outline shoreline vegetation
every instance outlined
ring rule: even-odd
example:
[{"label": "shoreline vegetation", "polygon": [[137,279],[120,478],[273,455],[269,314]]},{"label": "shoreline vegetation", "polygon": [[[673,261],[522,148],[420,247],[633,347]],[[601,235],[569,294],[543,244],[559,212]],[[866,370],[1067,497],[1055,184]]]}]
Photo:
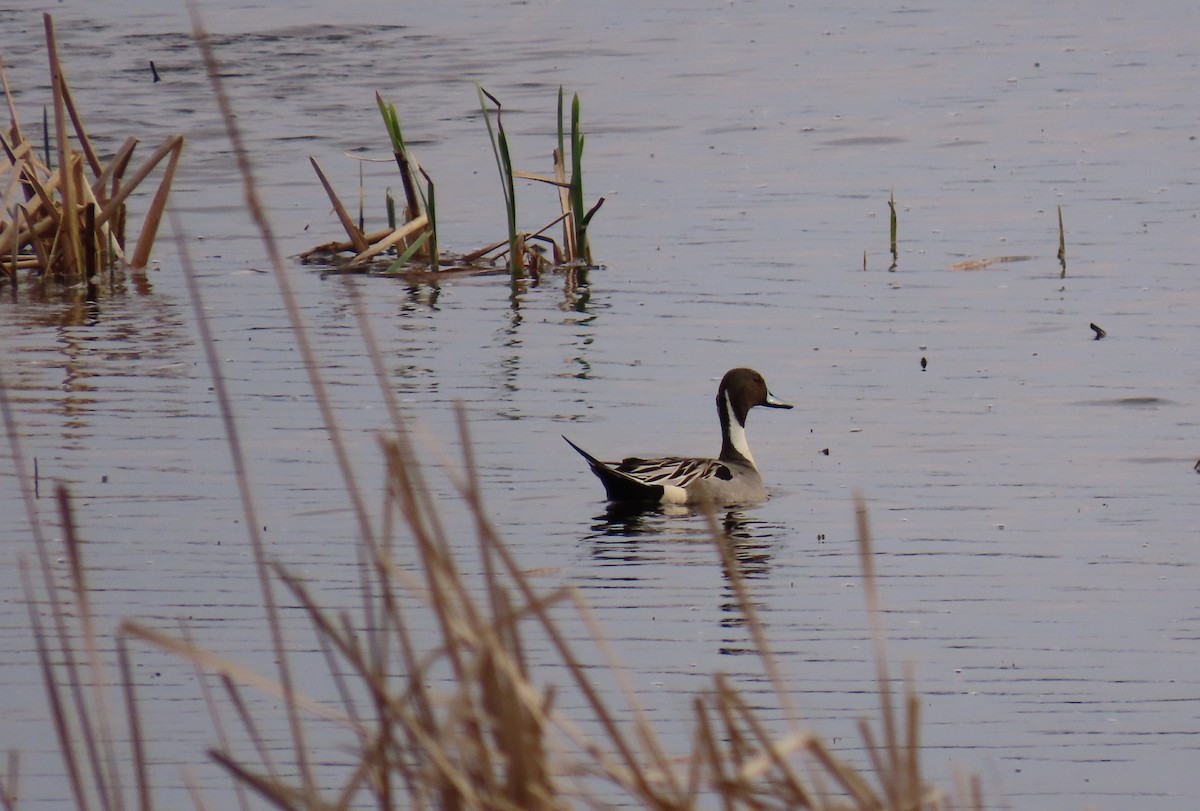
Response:
[{"label": "shoreline vegetation", "polygon": [[[277,671],[256,673],[193,641],[186,628],[171,632],[134,618],[124,620],[111,640],[98,628],[92,612],[81,527],[67,486],[55,486],[58,544],[39,517],[16,407],[0,378],[0,407],[36,553],[36,565],[22,564],[23,591],[65,770],[77,809],[153,809],[155,782],[142,724],[135,654],[139,647],[165,651],[194,666],[215,718],[232,710],[242,727],[215,729],[216,745],[203,754],[227,771],[242,808],[320,809],[365,808],[491,809],[505,811],[599,807],[759,809],[983,809],[981,780],[962,772],[948,788],[938,788],[925,776],[920,737],[920,701],[910,672],[899,680],[890,673],[865,501],[857,498],[855,514],[879,705],[876,719],[859,721],[860,745],[843,757],[804,724],[728,539],[710,514],[715,559],[732,590],[771,688],[774,706],[764,708],[761,693],[749,700],[728,677],[714,672],[710,688],[692,697],[693,723],[690,751],[672,752],[606,648],[604,631],[575,588],[538,589],[489,521],[478,484],[466,415],[460,408],[461,470],[448,472],[459,498],[448,505],[434,500],[353,280],[347,279],[360,330],[390,419],[378,438],[387,478],[367,486],[356,478],[322,371],[254,182],[251,158],[242,142],[209,39],[192,5],[194,31],[244,182],[249,213],[258,226],[346,495],[362,576],[354,615],[322,608],[310,585],[267,551],[239,436],[236,405],[227,393],[202,295],[179,223],[173,228],[226,434]],[[320,644],[341,703],[323,703],[302,693],[281,618],[283,599],[302,610]],[[464,574],[452,551],[466,542],[446,536],[440,514],[465,509],[477,529],[472,543],[482,570],[477,579]],[[278,699],[289,738],[285,751],[264,742],[247,696],[255,690]],[[340,726],[353,762],[330,777],[323,754],[309,750],[310,728],[318,722]],[[0,776],[0,809],[19,809],[19,755],[11,752]],[[556,705],[557,688],[540,677],[542,669],[564,674],[583,702],[569,714]],[[430,616],[438,637],[418,640],[408,607],[415,602]],[[562,630],[565,616],[592,630],[586,657]],[[605,695],[585,661],[599,654],[606,676],[620,685],[617,696]],[[535,665],[526,638],[548,639],[553,661]],[[182,779],[198,809],[210,807],[184,768]],[[375,518],[366,506],[382,486],[383,508]]]}]

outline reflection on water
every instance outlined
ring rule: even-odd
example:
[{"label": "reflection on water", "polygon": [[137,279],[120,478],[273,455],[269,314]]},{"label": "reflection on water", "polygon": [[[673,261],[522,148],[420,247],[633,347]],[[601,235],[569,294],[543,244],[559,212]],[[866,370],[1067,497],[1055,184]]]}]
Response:
[{"label": "reflection on water", "polygon": [[[785,536],[785,527],[756,518],[740,509],[723,510],[713,513],[702,507],[639,505],[610,503],[605,513],[593,519],[591,534],[582,539],[596,564],[605,567],[596,574],[611,582],[637,582],[639,569],[633,567],[679,565],[686,559],[687,565],[705,567],[721,574],[722,583],[716,605],[716,618],[721,629],[742,631],[746,624],[746,619],[740,602],[721,561],[721,552],[713,544],[723,545],[729,553],[738,577],[747,582],[765,581],[770,577],[772,558]],[[722,635],[717,653],[724,655],[758,655],[745,633],[732,636]],[[685,558],[680,558],[680,545],[694,550]],[[760,599],[754,603],[757,610],[766,606]]]}]

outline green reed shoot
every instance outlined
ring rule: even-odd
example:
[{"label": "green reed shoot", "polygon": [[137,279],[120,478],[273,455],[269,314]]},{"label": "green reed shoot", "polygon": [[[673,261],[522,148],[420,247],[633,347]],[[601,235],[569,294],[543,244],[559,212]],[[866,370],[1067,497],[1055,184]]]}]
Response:
[{"label": "green reed shoot", "polygon": [[893,259],[892,265],[889,267],[889,271],[895,272],[898,262],[897,237],[897,215],[894,197],[894,188],[890,194],[888,205],[890,210],[890,248]]},{"label": "green reed shoot", "polygon": [[439,271],[440,260],[436,224],[435,186],[432,180],[425,170],[419,167],[422,176],[426,182],[426,191],[424,197],[424,202],[430,226],[428,231],[429,239],[429,248],[428,252],[430,265],[430,269],[435,272]]},{"label": "green reed shoot", "polygon": [[[439,263],[436,238],[437,224],[432,199],[432,182],[429,177],[412,158],[405,144],[398,115],[394,103],[385,103],[377,92],[376,100],[387,130],[395,158],[401,174],[401,178],[406,200],[405,221],[410,222],[424,210],[428,220],[428,236],[415,240],[403,254],[405,261],[416,253],[415,249],[428,243],[431,269],[437,271]],[[388,199],[389,225],[394,232],[396,225],[394,201],[389,190]],[[417,185],[414,178],[414,167],[425,177],[428,189],[428,197]]]},{"label": "green reed shoot", "polygon": [[405,213],[405,222],[410,221],[420,214],[420,210],[407,149],[405,145],[399,120],[394,104],[384,102],[381,96],[377,92],[376,101],[388,132],[396,162],[400,170],[402,183],[407,203],[407,209]]},{"label": "green reed shoot", "polygon": [[1062,209],[1061,204],[1058,209],[1059,246],[1057,257],[1061,266],[1060,278],[1065,278],[1066,268],[1065,234],[1063,220]]},{"label": "green reed shoot", "polygon": [[423,248],[430,238],[430,230],[422,231],[401,254],[395,261],[390,264],[386,271],[388,273],[395,273],[401,269]]},{"label": "green reed shoot", "polygon": [[[509,251],[508,266],[510,277],[514,283],[522,274],[522,259],[521,240],[517,227],[514,174],[507,140],[502,124],[502,106],[499,100],[487,91],[478,83],[477,90],[481,108],[500,176],[504,194],[507,218]],[[494,128],[489,114],[488,101],[495,105],[496,123]]]},{"label": "green reed shoot", "polygon": [[[585,211],[583,203],[582,172],[582,158],[585,138],[580,129],[580,101],[577,93],[572,98],[570,128],[571,172],[568,196],[573,234],[572,235],[574,250],[569,259],[581,259],[589,265],[592,261],[587,236],[587,226],[594,211]],[[558,132],[559,154],[564,156],[563,90],[560,85],[558,100]]]}]

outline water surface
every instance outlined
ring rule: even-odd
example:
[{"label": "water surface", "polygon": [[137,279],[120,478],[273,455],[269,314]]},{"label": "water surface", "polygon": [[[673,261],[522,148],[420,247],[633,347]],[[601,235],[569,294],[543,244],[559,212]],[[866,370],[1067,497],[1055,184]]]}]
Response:
[{"label": "water surface", "polygon": [[[796,411],[753,413],[749,436],[774,495],[768,503],[722,515],[806,719],[852,753],[855,719],[875,706],[850,497],[862,490],[870,505],[893,657],[915,663],[931,776],[948,779],[955,763],[982,774],[993,806],[1179,809],[1199,800],[1196,557],[1200,277],[1197,273],[1196,9],[1187,4],[791,5],[784,3],[428,4],[401,17],[387,4],[273,4],[226,0],[203,7],[277,233],[292,255],[339,234],[307,160],[314,154],[350,199],[361,167],[343,154],[384,155],[373,93],[395,101],[418,156],[437,181],[445,244],[468,251],[504,233],[499,184],[476,105],[476,80],[503,99],[520,167],[547,171],[558,85],[582,96],[588,196],[607,200],[594,225],[595,270],[584,292],[551,278],[510,302],[504,282],[486,278],[417,289],[384,279],[359,281],[395,387],[428,447],[455,453],[454,403],[467,408],[489,509],[524,564],[543,573],[545,585],[576,584],[595,607],[665,736],[686,751],[691,694],[721,669],[749,691],[767,691],[700,516],[608,521],[598,486],[559,434],[604,453],[715,453],[714,391],[726,368],[753,365]],[[268,671],[259,599],[220,423],[174,247],[160,240],[149,287],[115,292],[92,313],[19,295],[0,302],[0,346],[27,456],[38,459],[42,511],[52,526],[51,481],[71,486],[105,628],[130,615],[171,627],[181,617],[218,650]],[[173,200],[203,281],[272,553],[311,579],[332,606],[355,605],[353,527],[301,363],[242,196],[182,6],[132,2],[54,6],[70,79],[96,137],[112,147],[133,133],[150,146],[177,130],[190,139]],[[4,516],[2,745],[22,748],[23,808],[58,807],[64,793],[13,561],[32,552],[6,449],[0,475]],[[363,482],[381,476],[373,434],[386,420],[343,282],[295,265],[293,277]],[[139,657],[162,799],[184,804],[176,765],[200,763],[213,734],[191,670],[146,652]],[[47,97],[40,11],[0,2],[0,45],[27,127]],[[527,227],[549,220],[553,202],[534,187],[519,190]],[[396,179],[384,164],[364,165],[370,214]],[[894,192],[900,221],[898,267],[889,273],[888,196]],[[949,270],[966,259],[1032,256],[969,273]],[[1067,278],[1057,264],[1059,205],[1066,225]],[[468,541],[471,521],[452,509],[447,520]],[[299,656],[313,646],[291,616]],[[453,505],[451,483],[434,475],[434,488]],[[224,783],[198,764],[205,786]]]}]

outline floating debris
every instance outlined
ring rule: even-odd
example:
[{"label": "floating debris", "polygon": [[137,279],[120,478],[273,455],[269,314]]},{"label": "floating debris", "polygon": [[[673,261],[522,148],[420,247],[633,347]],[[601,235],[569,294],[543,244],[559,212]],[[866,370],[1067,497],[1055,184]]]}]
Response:
[{"label": "floating debris", "polygon": [[1106,331],[1095,323],[1094,322],[1090,324],[1091,330],[1095,333],[1094,340],[1100,340],[1106,336]]},{"label": "floating debris", "polygon": [[995,264],[1029,261],[1035,257],[1027,255],[1015,255],[1011,256],[1004,256],[981,259],[967,260],[951,265],[950,270],[955,271],[980,270]]}]

